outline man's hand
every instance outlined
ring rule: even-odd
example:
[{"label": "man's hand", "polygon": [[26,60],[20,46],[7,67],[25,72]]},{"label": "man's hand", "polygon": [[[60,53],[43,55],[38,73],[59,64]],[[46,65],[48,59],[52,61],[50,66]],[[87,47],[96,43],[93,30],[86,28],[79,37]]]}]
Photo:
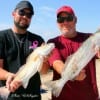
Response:
[{"label": "man's hand", "polygon": [[100,47],[96,45],[95,47],[94,45],[94,50],[96,53],[96,55],[99,59],[100,57]]},{"label": "man's hand", "polygon": [[78,74],[80,75],[76,76],[74,80],[81,81],[85,79],[86,78],[86,74],[84,69]]},{"label": "man's hand", "polygon": [[6,86],[10,92],[15,92],[22,84],[20,80],[14,80],[15,74],[9,74],[7,78],[6,85]]}]

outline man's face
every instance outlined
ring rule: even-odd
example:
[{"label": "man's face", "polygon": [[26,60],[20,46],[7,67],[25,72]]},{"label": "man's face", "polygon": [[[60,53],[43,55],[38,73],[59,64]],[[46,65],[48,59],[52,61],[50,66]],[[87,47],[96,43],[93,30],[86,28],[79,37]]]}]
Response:
[{"label": "man's face", "polygon": [[74,33],[75,33],[76,23],[76,17],[67,13],[63,12],[57,17],[57,23],[60,30],[64,36],[69,37],[73,37]]},{"label": "man's face", "polygon": [[23,9],[21,10],[16,10],[13,12],[14,22],[15,26],[18,28],[23,29],[27,29],[29,26],[31,21],[32,15],[31,11],[28,9]]}]

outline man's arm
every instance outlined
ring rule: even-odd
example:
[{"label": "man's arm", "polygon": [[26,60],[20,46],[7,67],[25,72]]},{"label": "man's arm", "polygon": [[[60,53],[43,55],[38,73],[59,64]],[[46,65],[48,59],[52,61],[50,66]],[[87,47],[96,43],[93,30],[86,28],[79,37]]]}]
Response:
[{"label": "man's arm", "polygon": [[[54,70],[55,70],[61,75],[62,72],[64,67],[64,63],[60,60],[56,60],[55,62],[54,60],[53,66]],[[86,75],[84,68],[79,74],[80,75],[76,76],[74,80],[80,81],[85,79]]]},{"label": "man's arm", "polygon": [[54,70],[58,71],[56,72],[60,74],[61,74],[63,70],[64,66],[64,64],[61,60],[57,60],[53,62],[53,66]]},{"label": "man's arm", "polygon": [[[7,71],[3,69],[3,59],[0,59],[0,80],[6,80],[6,87],[12,92],[13,92],[18,88],[19,88],[20,85],[21,87],[21,82],[20,81],[14,82],[13,81],[14,76],[15,78],[15,74]],[[13,83],[12,84],[12,82],[13,82]]]},{"label": "man's arm", "polygon": [[3,69],[3,59],[0,59],[0,80],[7,80],[7,79],[10,74],[13,74]]}]

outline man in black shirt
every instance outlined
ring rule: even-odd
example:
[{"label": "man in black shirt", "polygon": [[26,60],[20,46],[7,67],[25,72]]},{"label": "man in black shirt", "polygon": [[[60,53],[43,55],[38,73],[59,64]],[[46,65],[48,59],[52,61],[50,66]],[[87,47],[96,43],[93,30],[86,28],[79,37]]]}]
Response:
[{"label": "man in black shirt", "polygon": [[6,79],[7,81],[15,76],[15,74],[18,70],[26,61],[27,56],[37,47],[41,45],[44,41],[41,36],[35,34],[28,31],[27,30],[28,26],[29,27],[32,17],[34,14],[34,10],[32,4],[28,1],[24,0],[26,1],[20,1],[16,6],[16,7],[13,12],[12,15],[14,19],[14,24],[12,28],[11,29],[7,29],[2,31],[0,31],[0,81],[1,79],[0,84],[2,86],[9,85],[8,87],[10,91],[10,95],[9,95],[7,100],[41,100],[40,89],[40,83],[41,85],[40,77],[38,72],[31,78],[28,85],[26,89],[25,89],[21,86],[21,82],[16,82],[11,88],[8,81],[7,85],[6,83]]}]

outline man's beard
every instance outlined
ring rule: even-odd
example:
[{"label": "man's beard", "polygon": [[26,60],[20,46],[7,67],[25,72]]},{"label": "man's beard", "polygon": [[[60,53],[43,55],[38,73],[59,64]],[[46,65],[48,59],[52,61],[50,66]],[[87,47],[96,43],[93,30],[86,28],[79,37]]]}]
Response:
[{"label": "man's beard", "polygon": [[19,24],[19,23],[14,21],[15,26],[21,29],[26,29],[30,26],[29,25],[25,25],[23,26]]}]

